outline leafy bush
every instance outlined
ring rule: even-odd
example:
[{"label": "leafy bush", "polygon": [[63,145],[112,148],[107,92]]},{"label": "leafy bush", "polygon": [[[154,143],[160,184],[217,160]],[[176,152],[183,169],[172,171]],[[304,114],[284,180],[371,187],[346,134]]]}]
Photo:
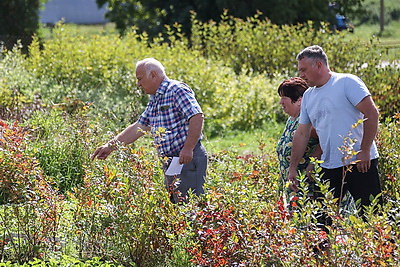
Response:
[{"label": "leafy bush", "polygon": [[88,149],[89,135],[87,122],[85,118],[85,113],[88,107],[82,102],[73,103],[68,106],[58,106],[54,109],[47,111],[36,111],[26,123],[32,128],[32,133],[35,137],[35,141],[31,144],[33,152],[46,176],[51,177],[56,188],[62,192],[65,192],[78,185],[82,184],[85,171],[85,166],[89,159]]},{"label": "leafy bush", "polygon": [[328,25],[324,24],[317,31],[312,22],[292,26],[286,25],[280,26],[273,24],[267,20],[259,20],[257,16],[244,20],[225,15],[219,24],[211,23],[202,23],[193,18],[193,32],[191,40],[194,49],[200,50],[205,57],[224,62],[238,73],[262,73],[270,77],[275,77],[277,73],[281,74],[285,77],[297,75],[297,68],[296,55],[305,47],[315,44],[320,45],[328,55],[331,71],[352,73],[361,77],[371,91],[376,103],[380,107],[383,117],[390,117],[400,108],[397,106],[400,87],[398,65],[394,63],[383,66],[380,55],[385,52],[378,46],[379,41],[373,37],[368,44],[356,38],[344,39],[344,33],[332,34]]},{"label": "leafy bush", "polygon": [[399,193],[397,189],[399,185],[400,171],[400,129],[399,125],[400,121],[399,113],[392,118],[387,118],[381,125],[378,136],[378,142],[377,142],[379,153],[380,153],[379,168],[381,174],[383,186],[386,192],[386,195],[389,199],[394,200],[399,199]]},{"label": "leafy bush", "polygon": [[[280,27],[254,20],[248,22],[227,18],[221,25],[203,25],[195,34],[205,34],[204,44],[189,41],[180,34],[179,26],[169,29],[170,40],[159,39],[148,45],[147,36],[136,34],[134,30],[123,38],[112,35],[81,35],[65,25],[56,26],[54,38],[44,43],[42,51],[36,41],[31,47],[29,58],[15,50],[4,54],[0,62],[0,81],[3,110],[8,118],[21,118],[20,124],[1,122],[0,153],[1,204],[0,209],[0,261],[42,264],[82,264],[161,266],[241,265],[252,266],[395,266],[400,260],[398,238],[400,234],[398,213],[399,199],[398,115],[390,116],[397,108],[396,95],[391,93],[399,88],[397,69],[390,67],[381,68],[375,53],[375,40],[366,46],[341,42],[341,36],[312,30],[306,26]],[[273,144],[268,146],[261,140],[258,151],[240,156],[233,148],[211,153],[204,196],[191,196],[186,205],[172,205],[162,183],[163,175],[154,149],[146,136],[133,145],[121,147],[105,161],[89,162],[89,155],[96,146],[106,141],[140,113],[148,99],[135,89],[134,61],[151,55],[164,63],[170,77],[185,81],[193,88],[206,116],[206,135],[212,136],[235,129],[249,129],[284,117],[278,105],[277,85],[296,70],[294,57],[298,50],[309,44],[311,40],[322,44],[329,54],[333,70],[354,72],[366,80],[383,113],[378,140],[385,205],[375,214],[373,207],[367,210],[368,224],[353,214],[342,216],[331,194],[326,189],[323,204],[300,196],[294,213],[289,213],[282,202],[278,166]],[[333,219],[332,226],[327,233],[317,227],[317,217],[323,207]],[[319,248],[321,241],[330,244],[329,253]],[[392,104],[387,110],[384,103]],[[302,192],[308,191],[303,183]]]},{"label": "leafy bush", "polygon": [[30,138],[28,133],[21,127],[17,124],[8,124],[0,121],[0,234],[0,261],[26,262],[34,258],[40,258],[50,251],[55,251],[60,247],[58,231],[62,208],[60,203],[61,197],[51,186],[51,180],[44,176],[39,165],[29,152],[28,146]]},{"label": "leafy bush", "polygon": [[[105,163],[98,161],[86,165],[82,183],[67,193],[63,202],[53,200],[52,213],[54,220],[42,220],[47,202],[38,201],[28,205],[0,206],[0,213],[4,221],[2,230],[6,237],[20,225],[29,236],[46,237],[51,233],[53,243],[31,242],[31,251],[36,251],[35,244],[41,244],[37,253],[20,255],[9,245],[0,248],[4,256],[3,260],[18,259],[23,263],[35,256],[47,261],[51,259],[60,259],[60,255],[68,255],[80,262],[100,258],[106,264],[135,266],[174,265],[187,266],[210,265],[218,266],[231,265],[285,265],[302,266],[306,264],[317,264],[360,266],[394,265],[400,260],[398,250],[399,220],[396,216],[399,201],[396,176],[386,184],[384,193],[389,200],[377,215],[371,208],[367,212],[368,224],[353,214],[344,216],[339,213],[335,201],[325,187],[324,210],[335,219],[329,232],[323,232],[316,225],[316,219],[323,206],[304,197],[298,199],[298,206],[292,215],[286,210],[280,196],[276,153],[260,142],[259,153],[239,156],[231,150],[225,150],[211,155],[205,194],[200,197],[192,196],[186,205],[174,205],[170,203],[162,181],[162,172],[155,151],[150,144],[134,146],[121,147]],[[391,151],[387,144],[395,141],[388,134],[399,127],[398,123],[382,124],[379,144],[382,151],[382,162],[389,163],[382,170],[397,172],[397,151]],[[32,194],[54,198],[58,195],[41,187],[32,187]],[[328,253],[318,249],[318,245],[326,240],[332,245]],[[23,217],[20,212],[15,212],[17,208],[26,210]],[[386,154],[394,159],[390,163],[385,160]],[[21,246],[21,251],[27,253],[29,247]],[[2,241],[8,244],[13,239],[7,238]],[[30,184],[24,180],[23,185]],[[31,151],[26,148],[21,151]]]},{"label": "leafy bush", "polygon": [[42,83],[31,73],[24,67],[25,59],[25,55],[22,54],[20,48],[16,47],[11,51],[7,51],[0,56],[0,118],[5,119],[9,119],[20,120],[28,118],[32,111],[39,108],[39,101],[35,97],[35,92],[34,88],[41,86]]},{"label": "leafy bush", "polygon": [[79,256],[85,258],[99,257],[126,265],[150,266],[161,265],[165,260],[165,254],[172,250],[173,231],[177,225],[178,218],[172,203],[167,202],[168,198],[163,185],[160,170],[157,164],[150,163],[158,160],[156,154],[145,149],[134,150],[127,148],[121,148],[112,167],[105,165],[93,166],[93,172],[87,173],[84,184],[69,194],[71,202],[71,215],[70,227],[68,231]]},{"label": "leafy bush", "polygon": [[[91,110],[98,115],[119,123],[126,124],[142,112],[147,101],[147,96],[143,96],[140,91],[136,89],[134,69],[135,61],[147,56],[156,57],[165,65],[168,75],[174,79],[179,79],[189,84],[194,90],[200,103],[205,110],[207,119],[206,130],[210,135],[214,135],[222,129],[250,129],[270,119],[275,118],[274,110],[277,106],[277,97],[275,93],[271,93],[275,85],[263,75],[248,76],[243,74],[237,75],[229,67],[223,67],[219,61],[211,61],[201,56],[198,51],[188,49],[187,41],[179,34],[179,28],[170,30],[172,44],[168,45],[162,40],[158,40],[151,47],[147,47],[146,35],[140,36],[133,31],[121,39],[117,35],[97,36],[83,36],[78,34],[64,25],[60,25],[54,31],[54,38],[46,42],[44,49],[40,50],[37,41],[31,46],[30,55],[26,62],[26,67],[37,77],[42,77],[50,86],[40,88],[39,92],[43,99],[47,99],[46,103],[52,102],[57,103],[63,102],[66,98],[92,102],[95,109]],[[107,47],[106,52],[97,48],[99,47]],[[230,105],[231,101],[240,102],[234,105]]]}]

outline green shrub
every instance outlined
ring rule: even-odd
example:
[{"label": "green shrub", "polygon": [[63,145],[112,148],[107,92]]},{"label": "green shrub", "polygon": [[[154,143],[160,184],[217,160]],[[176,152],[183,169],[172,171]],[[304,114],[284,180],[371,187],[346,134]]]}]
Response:
[{"label": "green shrub", "polygon": [[29,151],[28,147],[30,139],[29,133],[16,123],[10,124],[0,121],[0,262],[9,261],[22,263],[32,259],[41,257],[50,251],[56,251],[59,247],[59,222],[61,210],[60,199],[58,192],[53,189],[51,185],[51,180],[44,176],[42,171],[38,163]]},{"label": "green shrub", "polygon": [[[89,140],[88,136],[90,129],[85,118],[85,114],[87,107],[81,102],[77,102],[75,108],[71,102],[71,106],[59,106],[54,109],[47,111],[36,111],[27,122],[35,137],[35,141],[31,143],[31,148],[46,176],[51,177],[56,188],[62,192],[66,192],[72,188],[82,184],[86,165],[89,160],[88,144]],[[64,110],[76,108],[69,113]]]},{"label": "green shrub", "polygon": [[353,38],[345,39],[343,33],[332,34],[328,25],[322,24],[318,31],[311,22],[304,24],[278,26],[267,20],[259,20],[257,16],[244,20],[225,15],[219,24],[213,23],[203,23],[193,19],[192,34],[191,41],[194,49],[201,51],[204,56],[211,59],[221,61],[239,73],[243,72],[247,74],[260,73],[273,77],[278,73],[285,77],[298,75],[297,68],[296,55],[307,46],[315,44],[320,45],[328,55],[331,71],[352,73],[361,77],[372,93],[376,103],[380,107],[383,118],[393,116],[398,110],[400,84],[399,79],[399,69],[397,63],[389,64],[384,68],[380,59],[384,50],[378,46],[379,42],[375,37],[366,43],[360,39]]},{"label": "green shrub", "polygon": [[[48,82],[49,86],[40,88],[40,95],[49,102],[60,103],[66,98],[88,101],[93,103],[92,113],[124,125],[138,117],[139,113],[143,111],[147,98],[136,87],[134,70],[136,61],[145,57],[154,57],[160,60],[165,66],[169,77],[183,81],[193,88],[200,103],[204,108],[207,119],[205,129],[211,136],[216,134],[222,129],[251,129],[275,117],[275,110],[277,106],[277,95],[271,91],[275,85],[271,86],[272,82],[263,75],[248,76],[244,74],[237,75],[228,67],[224,67],[221,62],[210,60],[200,55],[200,52],[189,48],[186,39],[179,34],[179,28],[170,30],[170,44],[165,43],[161,38],[148,48],[146,35],[140,36],[133,30],[122,39],[113,34],[105,36],[93,35],[84,36],[77,33],[73,29],[60,24],[54,31],[54,37],[44,44],[44,49],[40,50],[37,40],[30,48],[30,56],[26,62],[26,67],[37,77],[41,77]],[[97,47],[107,47],[103,50]]]},{"label": "green shrub", "polygon": [[[156,151],[146,136],[132,146],[121,147],[105,161],[89,161],[89,155],[95,148],[116,134],[143,111],[147,98],[135,88],[134,64],[139,59],[152,56],[164,63],[170,77],[184,81],[193,88],[206,116],[206,135],[213,136],[236,129],[246,130],[286,117],[278,105],[277,86],[285,78],[294,74],[296,69],[295,54],[304,47],[315,41],[325,48],[335,71],[347,71],[360,75],[372,91],[384,118],[396,112],[397,68],[380,68],[374,40],[366,46],[341,41],[341,36],[312,30],[310,25],[285,26],[279,27],[252,19],[246,22],[227,17],[221,25],[203,24],[190,43],[181,33],[178,26],[170,31],[170,40],[159,39],[148,45],[146,35],[138,36],[134,30],[123,38],[112,35],[82,35],[65,25],[56,26],[54,38],[44,43],[42,51],[36,41],[31,47],[29,57],[22,56],[18,51],[7,52],[1,59],[0,84],[5,106],[18,109],[27,107],[30,115],[23,117],[22,128],[1,121],[1,127],[13,130],[0,135],[0,172],[3,203],[0,207],[0,261],[26,263],[38,257],[36,264],[85,264],[125,265],[158,266],[238,265],[257,266],[323,266],[395,266],[399,261],[399,205],[398,116],[382,120],[379,134],[380,168],[383,178],[385,204],[378,213],[367,210],[368,224],[354,214],[347,216],[341,215],[331,194],[327,192],[323,203],[334,221],[328,234],[316,228],[316,217],[322,204],[300,197],[297,211],[290,215],[282,202],[277,159],[274,150],[260,142],[258,151],[239,155],[233,147],[210,153],[205,192],[201,197],[192,196],[186,205],[172,205],[164,188],[163,177]],[[330,240],[330,254],[315,249],[323,240]],[[34,103],[35,97],[41,97],[37,108],[25,104]],[[17,87],[18,98],[11,94]],[[384,108],[384,103],[391,103],[390,109]]]},{"label": "green shrub", "polygon": [[399,193],[397,189],[399,187],[400,171],[400,127],[399,114],[398,114],[392,118],[388,118],[380,125],[379,130],[377,143],[380,156],[379,159],[379,168],[382,179],[383,187],[386,193],[385,195],[390,198],[395,199],[399,199]]},{"label": "green shrub", "polygon": [[68,231],[70,239],[80,258],[88,258],[97,257],[129,266],[161,266],[165,260],[165,256],[172,251],[174,232],[179,220],[172,203],[170,203],[162,182],[160,165],[154,164],[158,159],[155,153],[143,148],[136,150],[120,147],[110,165],[94,164],[91,172],[86,173],[84,185],[76,188],[69,195],[71,205],[69,227]]},{"label": "green shrub", "polygon": [[5,119],[13,119],[22,120],[28,117],[36,107],[35,91],[34,88],[40,84],[40,81],[26,69],[24,64],[26,59],[25,55],[22,54],[20,48],[15,48],[11,51],[7,51],[0,56],[0,118]]}]

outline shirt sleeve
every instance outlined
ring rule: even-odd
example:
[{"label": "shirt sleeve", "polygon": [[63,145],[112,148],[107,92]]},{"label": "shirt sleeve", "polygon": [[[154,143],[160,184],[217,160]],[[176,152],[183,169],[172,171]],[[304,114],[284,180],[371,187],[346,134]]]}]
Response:
[{"label": "shirt sleeve", "polygon": [[300,115],[299,122],[301,124],[307,124],[311,123],[311,121],[307,110],[307,106],[308,98],[307,96],[308,92],[306,91],[303,95],[301,105]]},{"label": "shirt sleeve", "polygon": [[150,124],[150,122],[148,116],[149,109],[149,105],[148,104],[145,110],[140,116],[138,120],[138,123],[142,125],[149,126]]},{"label": "shirt sleeve", "polygon": [[345,93],[347,98],[352,104],[354,106],[358,105],[365,97],[371,95],[368,89],[363,81],[358,77],[354,75],[350,75],[346,78],[345,87]]},{"label": "shirt sleeve", "polygon": [[183,115],[188,120],[193,116],[200,113],[204,113],[203,112],[200,106],[195,97],[194,91],[190,89],[190,88],[185,85],[184,86],[180,86],[176,88],[175,94],[178,108]]}]

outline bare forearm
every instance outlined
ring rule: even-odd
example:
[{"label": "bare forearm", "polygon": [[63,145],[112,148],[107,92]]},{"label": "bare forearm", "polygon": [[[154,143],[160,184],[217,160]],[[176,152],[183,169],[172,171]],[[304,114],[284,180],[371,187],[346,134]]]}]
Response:
[{"label": "bare forearm", "polygon": [[200,113],[201,114],[197,114],[190,118],[189,123],[189,128],[188,135],[185,141],[184,148],[187,149],[193,150],[197,143],[200,137],[203,127],[204,116]]},{"label": "bare forearm", "polygon": [[303,138],[302,136],[295,139],[293,139],[293,145],[290,160],[289,171],[292,172],[297,172],[298,165],[302,158],[303,158],[304,152],[305,152],[307,143],[304,144]]},{"label": "bare forearm", "polygon": [[297,168],[299,163],[303,157],[305,151],[310,137],[310,126],[308,125],[300,125],[298,129],[296,131],[294,135],[292,144],[293,144],[290,160],[289,171],[293,173],[297,172]]},{"label": "bare forearm", "polygon": [[147,127],[143,125],[141,125],[136,122],[126,128],[114,138],[116,140],[125,144],[130,144],[134,142],[140,137],[144,135],[144,132],[151,130]]},{"label": "bare forearm", "polygon": [[117,147],[117,142],[121,142],[125,144],[129,144],[133,142],[145,133],[142,132],[148,128],[141,125],[140,126],[137,122],[129,126],[114,138],[102,146],[97,148],[93,154],[92,153],[91,158],[93,161],[96,157],[97,158],[104,160],[105,159],[109,156],[111,152],[118,148]]},{"label": "bare forearm", "polygon": [[364,151],[369,151],[374,140],[376,136],[378,127],[378,113],[372,112],[368,115],[369,116],[364,118],[366,119],[363,123],[363,136],[361,144],[361,150]]},{"label": "bare forearm", "polygon": [[363,138],[361,142],[361,151],[369,151],[373,141],[375,139],[377,132],[379,116],[379,112],[374,103],[371,96],[367,96],[356,106],[358,110],[364,114],[363,131]]}]

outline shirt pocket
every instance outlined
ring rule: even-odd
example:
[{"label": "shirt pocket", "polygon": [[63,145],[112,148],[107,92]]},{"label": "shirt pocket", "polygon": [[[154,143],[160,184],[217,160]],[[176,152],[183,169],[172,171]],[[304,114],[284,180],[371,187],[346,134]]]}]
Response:
[{"label": "shirt pocket", "polygon": [[158,119],[157,117],[158,125],[156,126],[164,128],[167,130],[172,130],[178,126],[180,119],[179,113],[177,113],[173,106],[167,105],[163,105],[159,107],[158,112]]}]

